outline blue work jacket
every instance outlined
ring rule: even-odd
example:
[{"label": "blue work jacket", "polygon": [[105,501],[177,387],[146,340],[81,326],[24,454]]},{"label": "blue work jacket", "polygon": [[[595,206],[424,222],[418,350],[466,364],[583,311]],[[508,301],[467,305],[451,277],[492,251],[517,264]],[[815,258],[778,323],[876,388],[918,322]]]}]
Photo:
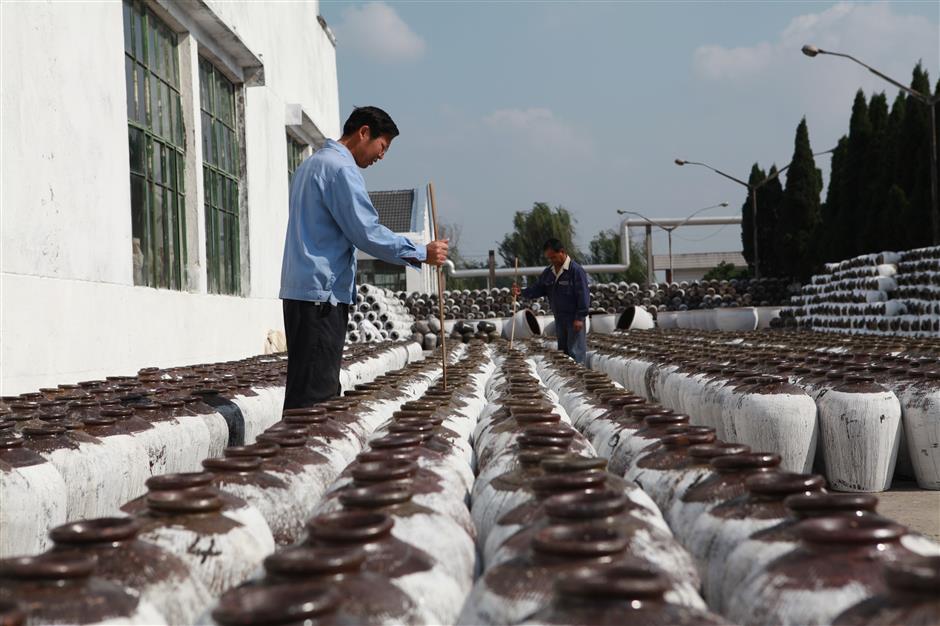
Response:
[{"label": "blue work jacket", "polygon": [[570,320],[584,320],[588,314],[590,299],[587,274],[580,265],[571,259],[568,269],[563,270],[557,279],[551,266],[545,269],[534,284],[521,291],[522,295],[527,298],[548,297],[555,319]]}]

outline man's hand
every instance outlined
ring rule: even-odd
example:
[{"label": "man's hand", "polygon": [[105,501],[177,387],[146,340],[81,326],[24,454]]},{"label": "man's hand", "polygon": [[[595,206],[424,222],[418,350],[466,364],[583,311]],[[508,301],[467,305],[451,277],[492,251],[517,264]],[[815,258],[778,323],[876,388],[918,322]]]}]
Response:
[{"label": "man's hand", "polygon": [[572,324],[573,329],[575,332],[579,332],[583,330],[584,328],[584,320],[574,320]]},{"label": "man's hand", "polygon": [[518,284],[514,282],[512,285],[512,293],[514,297],[518,298],[521,294],[521,289]]},{"label": "man's hand", "polygon": [[449,239],[434,240],[426,245],[426,258],[425,263],[436,266],[442,265],[448,259],[449,245]]}]

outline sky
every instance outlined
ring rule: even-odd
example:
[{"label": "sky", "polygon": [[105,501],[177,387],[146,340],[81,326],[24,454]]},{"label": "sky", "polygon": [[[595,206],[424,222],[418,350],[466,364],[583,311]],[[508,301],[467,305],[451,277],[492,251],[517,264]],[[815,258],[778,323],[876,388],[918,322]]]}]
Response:
[{"label": "sky", "polygon": [[[383,161],[364,172],[370,190],[412,188],[433,181],[440,221],[461,226],[461,255],[482,260],[511,227],[513,215],[538,201],[566,207],[576,219],[576,239],[583,249],[598,231],[619,226],[618,208],[651,217],[685,217],[701,208],[727,202],[731,206],[704,211],[702,215],[739,215],[747,190],[701,167],[674,165],[675,158],[704,162],[745,180],[753,163],[786,165],[792,156],[795,127],[805,115],[814,152],[830,149],[846,131],[855,90],[895,94],[895,89],[850,61],[834,57],[807,58],[799,50],[806,43],[851,54],[907,85],[914,65],[921,59],[935,85],[940,65],[940,2],[840,3],[824,2],[330,2],[321,0],[320,11],[336,34],[341,122],[355,106],[377,105],[389,112],[401,130]],[[740,226],[682,228],[673,234],[674,253],[741,250]],[[666,237],[657,231],[653,251],[666,253]],[[816,161],[828,182],[828,156]]]}]

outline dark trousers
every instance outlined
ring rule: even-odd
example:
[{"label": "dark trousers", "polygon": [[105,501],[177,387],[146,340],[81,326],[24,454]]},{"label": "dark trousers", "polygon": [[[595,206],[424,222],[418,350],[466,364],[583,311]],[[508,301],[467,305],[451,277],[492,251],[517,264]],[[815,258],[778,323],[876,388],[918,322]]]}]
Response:
[{"label": "dark trousers", "polygon": [[557,341],[557,348],[572,358],[579,363],[584,364],[586,359],[586,333],[585,328],[577,332],[573,330],[573,320],[560,318],[555,317],[555,330]]},{"label": "dark trousers", "polygon": [[340,303],[336,305],[296,300],[283,300],[284,324],[288,350],[288,367],[284,409],[309,407],[340,394],[340,381],[339,377],[348,316],[348,305]]}]

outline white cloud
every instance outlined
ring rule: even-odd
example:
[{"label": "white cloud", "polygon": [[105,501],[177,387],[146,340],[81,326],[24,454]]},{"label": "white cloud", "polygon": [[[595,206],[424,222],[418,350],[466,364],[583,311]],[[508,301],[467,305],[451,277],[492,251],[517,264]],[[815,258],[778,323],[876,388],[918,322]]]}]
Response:
[{"label": "white cloud", "polygon": [[426,47],[425,41],[411,29],[392,7],[381,1],[367,3],[358,7],[353,6],[344,10],[342,20],[336,27],[338,46],[347,47],[372,60],[383,63],[392,63],[417,59],[424,54]]},{"label": "white cloud", "polygon": [[484,125],[500,133],[511,135],[512,141],[523,144],[526,149],[538,150],[540,155],[547,156],[554,154],[584,158],[594,155],[593,142],[585,135],[566,122],[556,117],[550,109],[539,107],[524,108],[498,109],[483,118]]},{"label": "white cloud", "polygon": [[861,4],[841,2],[822,12],[797,16],[782,30],[776,41],[763,41],[751,46],[729,48],[718,45],[703,45],[693,52],[693,68],[698,76],[705,79],[738,81],[752,78],[765,72],[772,72],[794,65],[806,72],[808,68],[796,64],[809,61],[799,53],[802,45],[812,43],[822,48],[856,54],[874,65],[899,62],[906,68],[901,78],[907,78],[911,69],[919,58],[931,63],[938,55],[937,26],[924,16],[898,15],[889,3]]}]

